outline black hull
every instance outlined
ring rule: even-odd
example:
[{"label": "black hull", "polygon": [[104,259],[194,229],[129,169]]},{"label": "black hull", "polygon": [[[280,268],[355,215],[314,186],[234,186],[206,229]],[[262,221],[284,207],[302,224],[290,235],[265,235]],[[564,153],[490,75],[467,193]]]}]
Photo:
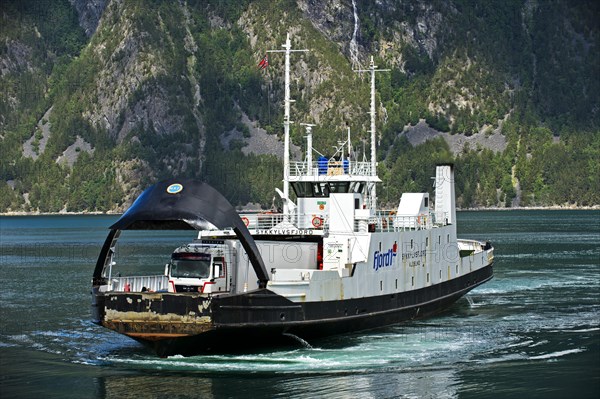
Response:
[{"label": "black hull", "polygon": [[[399,323],[408,320],[430,316],[444,310],[469,291],[494,277],[492,264],[464,276],[439,284],[417,290],[364,298],[322,302],[294,303],[266,289],[259,290],[243,294],[213,297],[205,311],[212,322],[199,330],[197,325],[179,327],[174,330],[148,323],[108,323],[101,321],[106,311],[111,308],[143,314],[149,310],[162,314],[188,314],[191,309],[197,309],[201,301],[208,301],[205,297],[178,295],[163,298],[154,302],[152,296],[135,293],[105,295],[95,292],[93,307],[96,322],[133,338],[149,346],[160,356],[168,356],[177,354],[189,356],[204,353],[238,352],[244,350],[293,344],[293,335],[308,341],[333,335],[366,330]],[[128,303],[127,297],[135,299]]]}]

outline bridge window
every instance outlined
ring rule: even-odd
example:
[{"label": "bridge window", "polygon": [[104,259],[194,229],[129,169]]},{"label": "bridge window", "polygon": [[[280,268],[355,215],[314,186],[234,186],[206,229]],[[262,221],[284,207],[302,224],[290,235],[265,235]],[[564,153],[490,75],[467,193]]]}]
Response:
[{"label": "bridge window", "polygon": [[330,192],[333,193],[347,193],[349,189],[350,183],[348,182],[330,182],[329,184]]},{"label": "bridge window", "polygon": [[314,196],[317,197],[329,197],[330,191],[327,183],[313,183],[313,188]]},{"label": "bridge window", "polygon": [[363,191],[364,183],[360,182],[352,182],[350,186],[350,188],[351,192],[358,193],[362,193]]},{"label": "bridge window", "polygon": [[292,186],[296,195],[298,198],[307,197],[313,197],[312,183],[304,182],[294,182],[296,183],[292,183]]},{"label": "bridge window", "polygon": [[299,182],[292,183],[292,187],[295,193],[298,198],[313,197],[329,197],[329,188],[326,183]]},{"label": "bridge window", "polygon": [[362,190],[363,184],[354,182],[351,187],[350,182],[329,182],[331,183],[323,182],[318,183],[310,182],[293,182],[291,184],[295,193],[298,198],[313,197],[329,197],[330,193],[338,193],[359,192]]}]

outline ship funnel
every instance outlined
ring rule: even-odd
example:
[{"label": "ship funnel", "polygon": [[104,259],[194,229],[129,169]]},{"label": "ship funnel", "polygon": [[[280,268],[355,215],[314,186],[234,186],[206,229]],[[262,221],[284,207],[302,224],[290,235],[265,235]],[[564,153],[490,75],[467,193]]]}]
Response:
[{"label": "ship funnel", "polygon": [[453,164],[440,164],[436,167],[435,190],[435,213],[437,220],[443,221],[448,224],[456,224],[456,218],[455,196],[454,177],[454,169]]}]

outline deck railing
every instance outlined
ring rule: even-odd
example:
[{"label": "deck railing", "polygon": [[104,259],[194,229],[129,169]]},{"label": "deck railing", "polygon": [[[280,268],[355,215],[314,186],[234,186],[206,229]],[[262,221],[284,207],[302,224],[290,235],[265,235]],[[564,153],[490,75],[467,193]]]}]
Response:
[{"label": "deck railing", "polygon": [[427,229],[432,227],[432,221],[430,215],[410,216],[404,216],[396,215],[395,212],[385,211],[378,211],[377,216],[369,219],[369,223],[375,224],[375,231],[387,232],[392,231],[419,230]]},{"label": "deck railing", "polygon": [[[447,224],[447,219],[446,214],[439,214],[433,213],[416,216],[406,216],[396,215],[395,211],[382,211],[377,212],[376,216],[365,218],[356,218],[354,224],[354,231],[358,232],[375,231],[380,232],[429,229],[435,226],[442,226]],[[329,228],[329,221],[327,215],[299,214],[291,214],[286,216],[281,213],[265,213],[244,213],[239,215],[250,230],[273,230],[288,233],[293,229],[302,230],[310,229],[317,231],[327,231]]]},{"label": "deck railing", "polygon": [[317,161],[309,163],[305,161],[290,162],[290,176],[294,177],[303,176],[331,176],[342,175],[365,176],[373,176],[372,165],[370,162],[363,162],[343,160],[344,161],[335,161],[321,162]]},{"label": "deck railing", "polygon": [[404,231],[409,230],[420,230],[429,229],[435,226],[447,225],[445,214],[436,215],[435,213],[419,215],[420,216],[407,216],[397,215],[395,211],[387,211],[383,210],[377,212],[376,216],[363,219],[355,219],[355,225],[354,227],[356,232],[363,232],[367,231],[376,232]]},{"label": "deck railing", "polygon": [[112,276],[109,281],[108,291],[121,291],[142,292],[143,288],[149,291],[155,292],[168,290],[168,277],[163,275],[156,275],[152,276]]},{"label": "deck railing", "polygon": [[324,215],[302,214],[295,214],[285,215],[281,213],[244,213],[239,216],[250,230],[279,230],[288,231],[296,229],[301,230],[309,229],[316,230],[328,230],[328,218]]}]

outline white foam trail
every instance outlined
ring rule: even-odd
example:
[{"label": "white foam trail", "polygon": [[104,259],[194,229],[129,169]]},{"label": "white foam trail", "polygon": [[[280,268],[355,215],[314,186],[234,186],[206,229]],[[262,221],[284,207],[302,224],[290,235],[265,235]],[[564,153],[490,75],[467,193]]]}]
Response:
[{"label": "white foam trail", "polygon": [[579,333],[588,332],[599,331],[600,329],[600,328],[597,327],[595,328],[582,329],[569,331],[570,332],[574,332]]},{"label": "white foam trail", "polygon": [[550,341],[546,340],[543,340],[541,341],[540,341],[536,343],[531,344],[529,347],[531,348],[546,344]]},{"label": "white foam trail", "polygon": [[514,344],[507,345],[507,348],[513,348],[527,346],[532,347],[535,345],[533,340],[528,340],[527,341],[514,343]]},{"label": "white foam trail", "polygon": [[160,369],[167,368],[171,369],[173,368],[188,369],[210,371],[222,370],[235,371],[272,371],[287,372],[310,371],[325,371],[346,370],[355,363],[350,362],[326,359],[320,359],[303,355],[295,357],[291,359],[287,358],[262,356],[243,356],[231,359],[227,363],[213,361],[216,359],[221,359],[221,357],[192,357],[188,358],[170,357],[166,359],[135,359],[117,358],[97,359],[115,364],[134,365],[138,367],[147,367]]},{"label": "white foam trail", "polygon": [[555,358],[564,356],[570,354],[579,353],[584,351],[584,349],[583,349],[577,348],[579,349],[576,349],[561,351],[551,353],[543,355],[535,356],[528,358],[531,360],[541,360]]}]

